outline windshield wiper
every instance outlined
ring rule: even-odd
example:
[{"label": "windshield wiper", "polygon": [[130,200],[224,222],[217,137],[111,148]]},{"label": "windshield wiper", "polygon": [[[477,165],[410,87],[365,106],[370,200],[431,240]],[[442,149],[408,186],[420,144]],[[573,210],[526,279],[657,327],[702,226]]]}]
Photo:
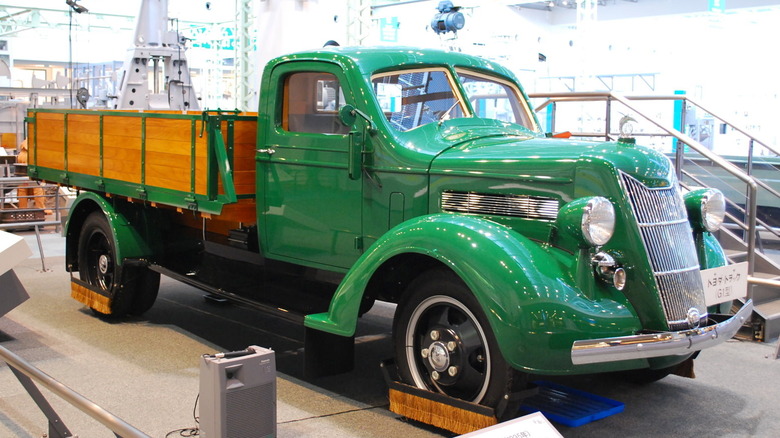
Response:
[{"label": "windshield wiper", "polygon": [[443,122],[450,119],[449,115],[452,110],[460,103],[460,99],[456,99],[455,103],[444,112],[441,116],[439,120],[438,125],[441,126]]}]

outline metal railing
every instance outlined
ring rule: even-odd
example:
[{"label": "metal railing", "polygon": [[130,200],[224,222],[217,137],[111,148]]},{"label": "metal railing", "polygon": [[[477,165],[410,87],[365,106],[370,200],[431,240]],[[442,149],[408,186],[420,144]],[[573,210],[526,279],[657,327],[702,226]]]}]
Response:
[{"label": "metal railing", "polygon": [[[699,185],[706,185],[684,166],[686,162],[696,165],[687,150],[697,153],[696,158],[722,170],[732,177],[744,184],[745,201],[744,208],[731,199],[730,204],[744,219],[743,221],[731,213],[729,217],[743,232],[743,240],[747,248],[746,258],[749,268],[750,283],[780,287],[780,281],[755,278],[755,254],[757,243],[757,231],[767,230],[780,237],[778,231],[763,221],[757,220],[758,193],[759,188],[763,189],[762,193],[777,197],[780,203],[780,193],[764,182],[756,180],[752,175],[755,145],[760,145],[773,154],[780,155],[778,151],[768,143],[759,140],[745,131],[693,101],[685,95],[655,96],[625,96],[612,92],[575,92],[571,93],[530,93],[529,98],[545,100],[534,109],[538,113],[550,107],[548,130],[555,132],[557,105],[561,103],[584,102],[604,102],[604,131],[571,133],[573,137],[588,138],[603,138],[607,140],[615,140],[617,136],[612,130],[613,120],[613,112],[617,104],[630,111],[632,117],[646,121],[659,130],[655,132],[637,133],[635,137],[650,136],[670,137],[676,139],[677,143],[673,159],[678,179],[684,185],[683,176]],[[746,155],[747,165],[746,171],[725,158],[713,152],[701,143],[673,126],[662,122],[642,111],[633,103],[636,101],[671,101],[687,103],[704,111],[749,139],[749,151]],[[685,127],[684,110],[677,126]],[[752,290],[748,296],[752,299]]]},{"label": "metal railing", "polygon": [[[58,231],[62,225],[62,213],[67,207],[60,204],[59,186],[32,181],[27,176],[12,176],[10,177],[0,177],[0,229],[16,229],[33,228],[36,236],[41,263],[42,271],[47,271],[44,253],[40,235],[40,227],[54,226]],[[49,210],[54,219],[47,220],[47,214]],[[30,203],[34,204],[33,208],[28,207]]]},{"label": "metal railing", "polygon": [[33,380],[94,419],[110,430],[118,437],[126,437],[149,438],[149,436],[94,403],[30,364],[22,358],[0,345],[0,359],[4,360],[47,418],[49,423],[49,431],[48,436],[58,438],[72,437],[73,435],[36,386]]}]

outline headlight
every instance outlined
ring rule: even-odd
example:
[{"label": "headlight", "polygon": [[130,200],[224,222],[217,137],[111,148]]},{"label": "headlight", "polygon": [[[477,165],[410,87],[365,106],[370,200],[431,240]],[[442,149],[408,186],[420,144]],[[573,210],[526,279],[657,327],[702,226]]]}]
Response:
[{"label": "headlight", "polygon": [[687,212],[693,228],[697,231],[706,231],[713,232],[718,230],[721,226],[724,220],[726,207],[725,203],[725,199],[722,193],[716,189],[708,188],[710,189],[700,189],[689,192],[684,197]]},{"label": "headlight", "polygon": [[614,209],[610,201],[602,197],[588,197],[575,200],[563,206],[559,212],[558,221],[558,226],[576,239],[581,246],[600,246],[606,244],[613,235],[615,223],[615,216]]}]

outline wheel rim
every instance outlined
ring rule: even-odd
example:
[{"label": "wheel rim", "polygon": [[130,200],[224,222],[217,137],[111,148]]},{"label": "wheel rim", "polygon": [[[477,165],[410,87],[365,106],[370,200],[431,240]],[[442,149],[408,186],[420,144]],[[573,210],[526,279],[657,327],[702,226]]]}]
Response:
[{"label": "wheel rim", "polygon": [[491,357],[484,331],[475,316],[464,304],[449,296],[432,296],[421,302],[413,311],[406,329],[406,358],[414,382],[417,387],[439,392],[457,398],[474,402],[480,402],[487,391],[490,380]]},{"label": "wheel rim", "polygon": [[87,244],[87,276],[90,284],[97,286],[106,291],[110,290],[114,281],[114,272],[113,253],[110,244],[104,235],[100,232],[95,232],[90,237]]}]

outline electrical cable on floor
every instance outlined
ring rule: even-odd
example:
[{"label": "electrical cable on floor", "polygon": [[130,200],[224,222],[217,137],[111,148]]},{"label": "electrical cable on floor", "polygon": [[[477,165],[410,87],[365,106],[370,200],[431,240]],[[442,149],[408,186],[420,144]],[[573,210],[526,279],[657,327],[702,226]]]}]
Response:
[{"label": "electrical cable on floor", "polygon": [[199,400],[199,394],[198,394],[194,403],[192,415],[196,425],[195,427],[188,428],[184,428],[173,430],[169,432],[165,435],[165,438],[169,438],[172,434],[179,433],[179,436],[184,437],[192,437],[199,436],[199,427],[197,424],[199,424],[199,418],[196,413]]},{"label": "electrical cable on floor", "polygon": [[196,428],[187,428],[179,429],[168,432],[165,436],[165,438],[169,438],[173,434],[178,432],[180,437],[192,437],[199,436],[199,430],[196,426]]},{"label": "electrical cable on floor", "polygon": [[298,422],[307,420],[325,418],[339,415],[370,410],[380,408],[388,408],[390,404],[382,404],[384,405],[371,406],[364,408],[355,409],[327,414],[291,420],[281,422],[277,422],[277,425],[282,424],[286,424]]}]

